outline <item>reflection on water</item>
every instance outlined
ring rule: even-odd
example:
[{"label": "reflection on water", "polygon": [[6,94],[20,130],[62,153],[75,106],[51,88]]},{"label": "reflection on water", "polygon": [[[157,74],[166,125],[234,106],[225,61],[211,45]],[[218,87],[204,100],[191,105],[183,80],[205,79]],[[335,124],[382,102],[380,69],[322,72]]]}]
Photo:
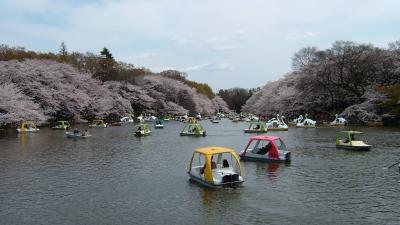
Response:
[{"label": "reflection on water", "polygon": [[180,137],[179,133],[185,124],[166,121],[164,130],[153,130],[151,137],[135,138],[132,125],[102,129],[91,129],[92,138],[78,140],[66,138],[64,132],[44,128],[38,133],[17,135],[12,129],[0,133],[0,224],[269,224],[396,224],[400,221],[398,188],[400,177],[397,168],[382,170],[400,158],[400,131],[395,129],[358,127],[354,129],[365,131],[365,139],[374,146],[370,152],[352,152],[335,148],[335,134],[343,128],[291,129],[287,132],[271,132],[267,134],[281,137],[292,152],[292,162],[287,164],[252,162],[242,162],[245,182],[239,188],[210,189],[188,181],[187,168],[194,149],[199,147],[214,146],[230,147],[239,152],[244,148],[251,134],[244,134],[243,129],[247,128],[247,123],[233,123],[225,119],[219,124],[212,124],[208,121],[201,121],[209,136],[204,138]]}]

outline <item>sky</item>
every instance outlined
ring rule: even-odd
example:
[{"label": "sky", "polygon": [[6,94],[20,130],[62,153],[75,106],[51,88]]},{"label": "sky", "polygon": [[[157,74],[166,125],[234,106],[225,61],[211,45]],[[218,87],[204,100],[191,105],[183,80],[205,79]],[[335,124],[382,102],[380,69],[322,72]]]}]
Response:
[{"label": "sky", "polygon": [[187,73],[190,80],[207,83],[215,90],[236,87],[251,88],[263,86],[268,82],[278,79],[291,71],[291,56],[303,47],[314,46],[320,49],[330,48],[334,41],[341,40],[369,43],[379,47],[386,48],[389,42],[400,40],[400,1],[395,0],[229,0],[64,0],[0,0],[0,43],[12,46],[21,46],[31,50],[57,53],[61,42],[65,41],[68,51],[90,52],[99,53],[104,46],[110,50],[115,59],[133,64],[138,67],[146,67],[156,72],[168,69],[176,69]]}]

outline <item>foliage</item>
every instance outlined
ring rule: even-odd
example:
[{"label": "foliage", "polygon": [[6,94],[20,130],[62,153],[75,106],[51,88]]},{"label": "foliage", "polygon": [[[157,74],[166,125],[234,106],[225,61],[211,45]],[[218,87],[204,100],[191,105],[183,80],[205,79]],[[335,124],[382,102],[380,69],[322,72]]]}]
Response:
[{"label": "foliage", "polygon": [[400,117],[400,83],[394,85],[385,87],[383,86],[378,88],[378,90],[387,95],[388,99],[388,100],[384,102],[379,105],[383,110],[395,116]]},{"label": "foliage", "polygon": [[215,95],[209,85],[205,83],[199,83],[192,81],[186,80],[187,74],[185,73],[174,70],[165,70],[167,71],[163,71],[159,74],[162,76],[180,81],[181,81],[191,87],[195,88],[197,91],[197,92],[206,96],[210,99],[213,99]]},{"label": "foliage", "polygon": [[[374,95],[364,95],[367,91],[377,86],[383,86],[383,87],[395,85],[400,82],[400,55],[396,44],[397,42],[391,44],[389,49],[382,49],[366,44],[359,44],[347,41],[336,41],[330,49],[320,50],[314,47],[309,47],[302,49],[293,56],[293,67],[294,71],[288,74],[283,78],[277,81],[269,83],[265,86],[248,100],[243,110],[255,113],[261,115],[271,116],[278,113],[293,117],[299,114],[307,113],[317,119],[327,119],[332,117],[335,113],[339,113],[351,106],[363,103],[374,104],[380,101],[369,101],[368,97]],[[363,104],[363,108],[371,108]],[[371,118],[377,118],[372,115]]]},{"label": "foliage", "polygon": [[226,90],[221,89],[218,93],[218,94],[228,105],[229,109],[233,110],[238,113],[241,111],[242,107],[246,102],[252,95],[252,94],[258,90],[260,90],[260,88],[256,89],[251,89],[249,90],[241,88],[234,88],[230,89],[226,89]]}]

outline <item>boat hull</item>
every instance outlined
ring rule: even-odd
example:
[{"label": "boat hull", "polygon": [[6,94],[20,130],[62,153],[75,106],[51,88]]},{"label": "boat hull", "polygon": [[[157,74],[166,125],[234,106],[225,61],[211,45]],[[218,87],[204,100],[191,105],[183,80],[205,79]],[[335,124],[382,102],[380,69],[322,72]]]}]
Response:
[{"label": "boat hull", "polygon": [[199,137],[206,136],[203,132],[203,134],[187,133],[180,133],[180,136],[194,136]]},{"label": "boat hull", "polygon": [[66,134],[67,138],[72,138],[83,139],[91,137],[91,135],[88,135],[82,136],[82,134],[80,134],[78,135],[71,132],[67,132]]},{"label": "boat hull", "polygon": [[290,158],[286,159],[281,159],[277,160],[275,159],[261,158],[253,157],[244,155],[240,155],[240,159],[244,161],[254,161],[267,162],[282,163],[286,162],[290,162],[291,160]]},{"label": "boat hull", "polygon": [[269,131],[288,131],[288,128],[268,128]]},{"label": "boat hull", "polygon": [[267,130],[261,131],[263,130],[250,130],[246,129],[245,131],[244,129],[244,133],[267,133]]},{"label": "boat hull", "polygon": [[238,181],[226,183],[215,185],[217,184],[212,184],[205,181],[197,177],[192,175],[189,173],[190,180],[195,182],[206,187],[212,188],[216,188],[233,187],[237,187],[241,185],[244,181]]},{"label": "boat hull", "polygon": [[17,133],[35,133],[39,132],[39,129],[37,128],[21,130],[19,127],[17,130]]},{"label": "boat hull", "polygon": [[67,130],[71,128],[69,126],[63,127],[59,127],[55,126],[57,127],[52,127],[52,129],[57,130]]},{"label": "boat hull", "polygon": [[371,147],[370,145],[361,146],[357,146],[343,145],[337,144],[336,147],[337,148],[348,150],[355,151],[370,151]]},{"label": "boat hull", "polygon": [[148,136],[152,133],[151,132],[143,133],[139,132],[135,132],[135,136],[140,137]]}]

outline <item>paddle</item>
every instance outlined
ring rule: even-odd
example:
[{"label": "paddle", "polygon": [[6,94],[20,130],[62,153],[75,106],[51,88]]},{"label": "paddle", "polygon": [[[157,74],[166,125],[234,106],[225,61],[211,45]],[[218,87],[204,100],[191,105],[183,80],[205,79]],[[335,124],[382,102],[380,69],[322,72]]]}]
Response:
[{"label": "paddle", "polygon": [[389,169],[396,165],[398,165],[400,162],[397,162],[395,163],[390,166],[386,168],[385,167],[382,169]]},{"label": "paddle", "polygon": [[397,162],[388,167],[389,169],[394,166],[400,163],[400,162]]}]

